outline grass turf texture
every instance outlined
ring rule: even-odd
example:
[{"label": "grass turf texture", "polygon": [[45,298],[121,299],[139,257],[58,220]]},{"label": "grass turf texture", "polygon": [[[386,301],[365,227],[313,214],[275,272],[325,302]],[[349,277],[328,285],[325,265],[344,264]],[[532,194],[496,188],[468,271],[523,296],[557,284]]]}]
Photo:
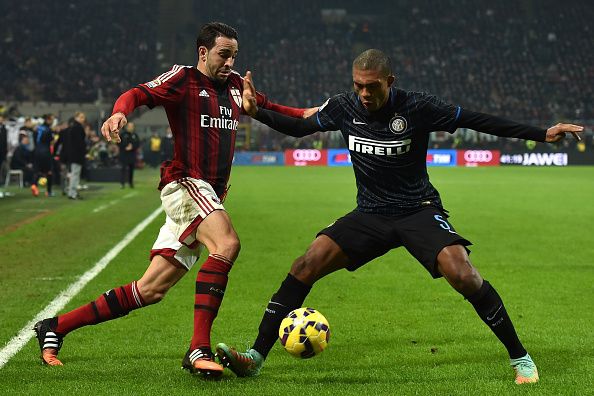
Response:
[{"label": "grass turf texture", "polygon": [[[162,303],[134,312],[124,318],[73,332],[66,338],[60,357],[66,366],[53,368],[41,366],[37,342],[34,338],[0,370],[0,394],[70,394],[89,391],[95,394],[206,394],[210,395],[347,394],[592,394],[594,368],[592,231],[594,216],[589,203],[594,195],[594,167],[572,168],[431,168],[432,183],[439,189],[457,232],[474,242],[471,260],[502,296],[524,344],[537,362],[542,380],[537,385],[516,387],[505,351],[468,304],[442,280],[433,281],[422,267],[403,249],[396,250],[353,273],[341,271],[319,281],[305,302],[327,316],[332,332],[329,349],[314,359],[299,361],[275,345],[259,378],[239,379],[228,371],[221,381],[209,382],[181,371],[180,364],[191,337],[195,268],[173,289]],[[0,200],[0,274],[0,345],[5,343],[62,290],[96,262],[131,229],[159,205],[156,183],[157,171],[139,171],[136,190],[120,190],[118,184],[95,184],[102,188],[86,193],[87,200],[72,202],[61,197],[32,199],[24,189],[15,197]],[[350,168],[292,168],[236,167],[233,172],[231,193],[226,205],[242,241],[242,252],[232,272],[223,305],[213,328],[212,343],[223,341],[242,349],[252,343],[265,305],[284,277],[293,259],[303,253],[317,231],[352,209],[355,204],[354,177]],[[102,292],[140,277],[146,267],[148,252],[163,221],[162,215],[132,242],[109,266],[66,306],[67,311],[94,299]],[[92,212],[103,205],[109,205],[96,213]]]}]

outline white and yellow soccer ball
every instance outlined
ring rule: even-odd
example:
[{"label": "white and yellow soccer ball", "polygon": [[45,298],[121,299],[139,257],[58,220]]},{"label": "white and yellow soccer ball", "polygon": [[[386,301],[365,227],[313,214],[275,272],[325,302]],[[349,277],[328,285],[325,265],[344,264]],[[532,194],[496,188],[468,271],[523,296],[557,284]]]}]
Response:
[{"label": "white and yellow soccer ball", "polygon": [[279,335],[280,341],[287,352],[298,358],[306,359],[320,354],[328,345],[330,334],[329,324],[326,318],[319,312],[312,308],[303,307],[292,311],[285,317],[281,323],[279,330]]},{"label": "white and yellow soccer ball", "polygon": [[47,183],[47,178],[45,177],[40,177],[38,180],[38,184],[41,186],[45,186]]}]

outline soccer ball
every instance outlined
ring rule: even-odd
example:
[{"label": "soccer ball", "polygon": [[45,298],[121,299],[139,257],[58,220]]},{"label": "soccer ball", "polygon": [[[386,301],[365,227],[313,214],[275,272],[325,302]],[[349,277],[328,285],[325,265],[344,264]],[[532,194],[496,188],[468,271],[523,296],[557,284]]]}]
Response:
[{"label": "soccer ball", "polygon": [[40,177],[38,180],[38,184],[41,186],[45,186],[47,183],[47,178],[45,177]]},{"label": "soccer ball", "polygon": [[312,308],[303,307],[292,311],[285,317],[281,323],[279,330],[279,335],[280,341],[286,351],[295,357],[305,359],[310,358],[319,354],[327,347],[330,335],[330,331],[328,322],[324,316],[319,312]]}]

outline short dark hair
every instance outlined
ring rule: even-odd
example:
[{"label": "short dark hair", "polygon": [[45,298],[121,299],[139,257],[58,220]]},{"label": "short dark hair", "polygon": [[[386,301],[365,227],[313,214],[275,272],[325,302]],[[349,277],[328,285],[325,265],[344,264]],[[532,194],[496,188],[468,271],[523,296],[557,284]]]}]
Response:
[{"label": "short dark hair", "polygon": [[379,71],[386,76],[392,75],[392,66],[390,58],[384,53],[380,50],[376,49],[368,49],[359,55],[353,62],[353,68],[360,70],[375,70]]},{"label": "short dark hair", "polygon": [[196,51],[201,46],[205,47],[209,50],[214,47],[216,38],[221,36],[232,39],[238,40],[238,35],[236,30],[230,26],[221,22],[211,22],[202,26],[198,35],[196,43]]}]

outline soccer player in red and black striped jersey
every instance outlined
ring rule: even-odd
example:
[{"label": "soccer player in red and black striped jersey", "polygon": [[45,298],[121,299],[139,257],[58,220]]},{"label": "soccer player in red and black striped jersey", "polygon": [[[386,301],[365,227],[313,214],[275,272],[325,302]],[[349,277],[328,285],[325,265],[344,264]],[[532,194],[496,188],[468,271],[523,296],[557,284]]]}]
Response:
[{"label": "soccer player in red and black striped jersey", "polygon": [[[214,362],[210,342],[210,330],[223,298],[229,272],[239,253],[240,243],[231,221],[222,204],[225,195],[233,157],[236,134],[242,109],[242,77],[232,69],[238,50],[238,36],[234,29],[222,23],[214,22],[203,26],[197,39],[198,67],[176,65],[150,82],[138,85],[120,96],[116,102],[111,117],[103,124],[102,133],[107,140],[120,141],[119,132],[127,122],[127,115],[141,105],[164,107],[174,136],[174,158],[162,164],[160,185],[162,205],[166,213],[166,220],[151,251],[151,262],[146,272],[139,280],[108,291],[92,302],[65,314],[38,322],[35,327],[41,350],[43,362],[50,365],[62,365],[57,356],[64,336],[75,329],[126,315],[132,310],[159,302],[173,285],[190,270],[199,257],[201,248],[205,246],[210,253],[197,274],[194,315],[194,331],[190,346],[181,365],[193,373],[216,376],[221,375],[224,367]],[[316,110],[291,108],[272,103],[263,94],[257,93],[258,106],[294,117],[304,117]]]}]

